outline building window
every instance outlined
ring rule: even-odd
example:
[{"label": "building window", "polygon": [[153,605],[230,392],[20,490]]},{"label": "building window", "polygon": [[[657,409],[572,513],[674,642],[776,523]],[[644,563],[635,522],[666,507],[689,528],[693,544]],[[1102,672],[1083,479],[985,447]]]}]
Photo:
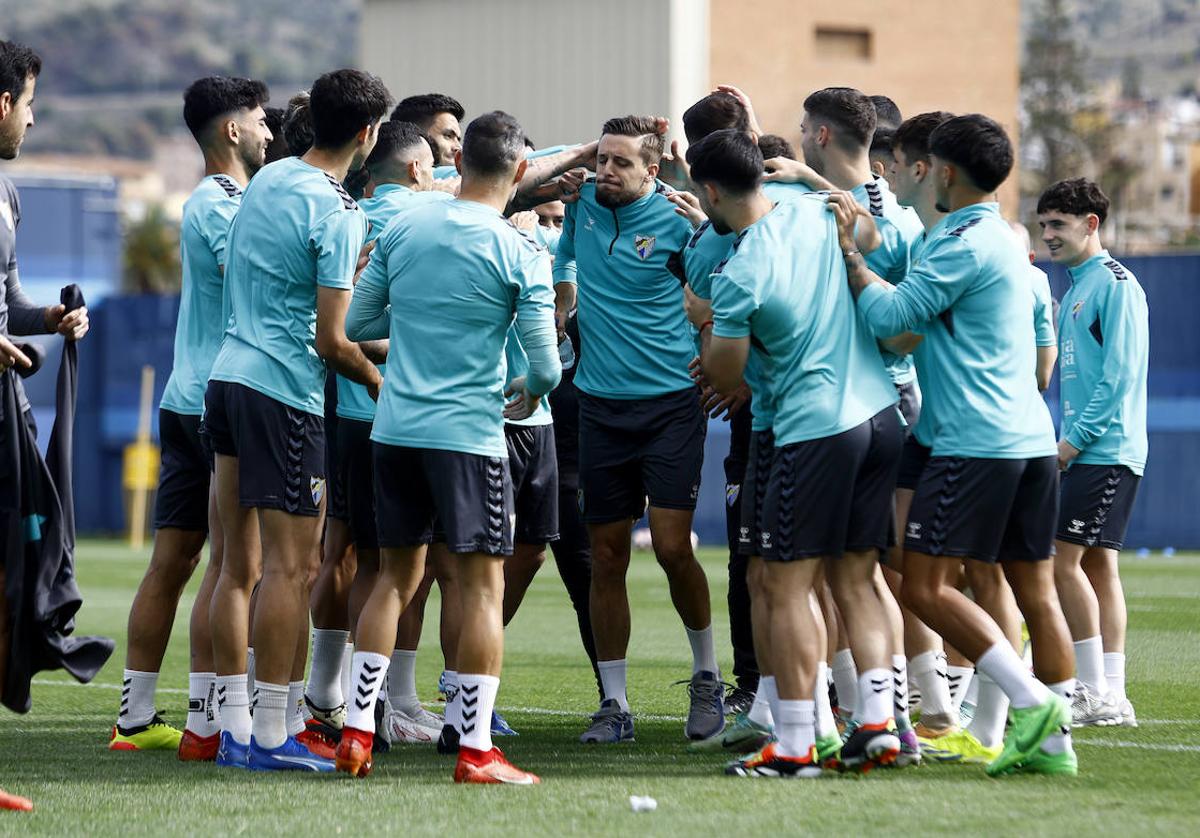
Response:
[{"label": "building window", "polygon": [[862,28],[827,26],[817,26],[815,36],[817,57],[823,59],[868,61],[872,56],[872,36],[870,30]]}]

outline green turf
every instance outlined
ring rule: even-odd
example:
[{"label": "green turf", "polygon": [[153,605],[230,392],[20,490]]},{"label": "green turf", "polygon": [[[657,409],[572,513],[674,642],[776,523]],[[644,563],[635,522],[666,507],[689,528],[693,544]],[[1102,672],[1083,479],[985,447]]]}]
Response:
[{"label": "green turf", "polygon": [[[629,578],[634,622],[629,692],[637,712],[656,718],[638,720],[636,745],[583,748],[576,741],[597,698],[565,592],[550,564],[535,583],[508,635],[500,704],[521,737],[500,742],[519,764],[543,774],[539,789],[458,787],[451,782],[451,762],[428,749],[406,748],[380,757],[370,778],[258,775],[178,763],[171,753],[112,753],[104,746],[117,709],[128,605],[146,560],[115,543],[84,541],[79,548],[78,576],[85,598],[77,630],[117,637],[118,651],[92,687],[71,686],[62,672],[39,675],[29,715],[0,714],[0,787],[34,798],[34,814],[0,813],[0,834],[407,834],[664,834],[749,834],[937,832],[998,834],[1192,833],[1200,822],[1200,704],[1195,687],[1200,683],[1200,557],[1129,559],[1122,564],[1130,603],[1129,692],[1144,723],[1140,729],[1088,730],[1075,735],[1082,773],[1075,780],[1026,777],[989,780],[981,767],[935,766],[799,782],[733,779],[719,775],[720,757],[695,757],[685,753],[681,720],[687,698],[683,687],[671,683],[689,674],[687,641],[672,611],[664,577],[648,555],[636,558]],[[186,690],[186,618],[190,591],[178,616],[160,687]],[[712,584],[722,665],[729,668],[723,558],[706,550],[702,558]],[[432,607],[417,671],[423,698],[431,699],[440,667]],[[160,692],[159,703],[173,722],[184,720],[186,695]],[[631,794],[656,797],[657,812],[633,814],[627,801]]]}]

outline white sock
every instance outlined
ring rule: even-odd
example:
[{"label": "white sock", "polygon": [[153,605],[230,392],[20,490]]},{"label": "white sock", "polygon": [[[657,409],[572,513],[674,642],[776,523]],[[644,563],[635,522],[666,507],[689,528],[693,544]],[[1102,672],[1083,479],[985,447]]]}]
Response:
[{"label": "white sock", "polygon": [[837,733],[836,722],[830,702],[828,684],[828,665],[823,661],[819,661],[817,665],[817,676],[815,680],[814,697],[816,711],[815,722],[815,734],[818,738],[824,736]]},{"label": "white sock", "polygon": [[1039,705],[1046,701],[1050,694],[1046,686],[1036,679],[1010,645],[1003,640],[996,643],[979,657],[977,664],[977,670],[990,676],[1001,688],[1009,698],[1013,709],[1024,709]]},{"label": "white sock", "polygon": [[698,630],[694,630],[684,627],[693,653],[693,674],[704,671],[712,673],[714,676],[718,675],[718,668],[715,656],[715,650],[711,623],[708,627]]},{"label": "white sock", "polygon": [[251,685],[255,683],[256,668],[255,663],[255,653],[253,648],[247,648],[247,670],[246,674],[247,694],[249,695]]},{"label": "white sock", "polygon": [[597,665],[599,670],[605,700],[612,699],[616,700],[622,712],[629,712],[626,683],[627,673],[627,664],[625,659],[606,661],[598,661]]},{"label": "white sock", "polygon": [[313,628],[312,633],[311,663],[307,686],[305,692],[309,699],[318,707],[329,710],[335,709],[348,700],[342,688],[341,671],[343,653],[346,648],[349,631]]},{"label": "white sock", "polygon": [[762,676],[760,678],[754,701],[747,715],[750,720],[765,727],[770,727],[774,724],[774,720],[771,706],[772,696],[777,696],[775,676]]},{"label": "white sock", "polygon": [[815,743],[815,709],[814,702],[810,700],[782,700],[778,701],[779,709],[778,722],[776,726],[778,741],[778,751],[782,756],[801,757],[808,757]]},{"label": "white sock", "polygon": [[933,717],[936,722],[944,718],[950,720],[954,718],[955,711],[952,702],[945,657],[935,651],[926,651],[912,658],[909,664],[909,672],[911,680],[920,691],[921,699],[922,719]]},{"label": "white sock", "polygon": [[884,723],[893,716],[892,672],[882,667],[863,671],[858,678],[858,704],[855,718],[866,724],[874,725]]},{"label": "white sock", "polygon": [[977,703],[977,681],[974,667],[947,666],[946,671],[952,706],[956,712],[960,710],[964,702]]},{"label": "white sock", "polygon": [[856,666],[850,648],[836,651],[832,666],[832,673],[839,704],[838,713],[844,718],[854,718],[857,709],[858,693],[857,686],[858,678]]},{"label": "white sock", "polygon": [[968,731],[986,747],[994,747],[1002,743],[1007,717],[1009,700],[1000,686],[987,674],[980,672],[975,679],[978,684],[978,701]]},{"label": "white sock", "polygon": [[902,730],[911,727],[908,715],[908,682],[907,659],[902,655],[892,655],[893,685],[893,701],[894,717],[898,727]]},{"label": "white sock", "polygon": [[223,676],[217,674],[215,681],[221,729],[231,735],[235,741],[242,745],[248,745],[252,728],[247,685],[247,676],[242,674]]},{"label": "white sock", "polygon": [[118,718],[118,726],[128,729],[148,724],[155,716],[155,693],[159,672],[147,672],[125,669],[123,675],[122,695]]},{"label": "white sock", "polygon": [[416,689],[415,678],[416,651],[395,649],[391,656],[387,685],[388,697],[392,707],[413,717],[421,708]]},{"label": "white sock", "polygon": [[256,709],[252,725],[252,737],[260,748],[272,749],[283,745],[287,738],[286,718],[288,709],[288,695],[289,689],[287,685],[255,681]]},{"label": "white sock", "polygon": [[346,726],[370,733],[375,732],[375,702],[385,682],[389,661],[388,657],[377,653],[356,651],[353,656],[353,673],[349,699]]},{"label": "white sock", "polygon": [[460,673],[461,729],[460,746],[486,752],[492,750],[492,743],[490,729],[491,719],[499,684],[499,678],[491,675]]},{"label": "white sock", "polygon": [[297,736],[305,730],[305,681],[293,681],[288,683],[288,690],[286,724],[286,731],[288,736]]},{"label": "white sock", "polygon": [[352,642],[347,642],[341,652],[341,660],[339,670],[339,680],[341,687],[341,693],[344,699],[348,701],[351,691],[350,685],[353,665],[353,660],[354,646]]},{"label": "white sock", "polygon": [[[1055,733],[1048,737],[1041,745],[1041,749],[1050,754],[1057,754],[1071,750],[1071,726],[1063,726]],[[1051,692],[1065,699],[1069,705],[1073,702],[1076,680],[1071,678],[1066,681],[1048,685]]]},{"label": "white sock", "polygon": [[1120,702],[1127,700],[1125,681],[1126,657],[1124,653],[1112,652],[1103,654],[1105,677],[1108,691]]},{"label": "white sock", "polygon": [[443,673],[447,699],[445,707],[444,723],[457,731],[461,728],[461,690],[458,672],[447,670]]},{"label": "white sock", "polygon": [[1074,643],[1077,674],[1078,681],[1082,683],[1093,695],[1098,697],[1104,695],[1106,691],[1106,679],[1101,635],[1097,635]]},{"label": "white sock", "polygon": [[208,738],[220,732],[219,715],[215,695],[215,673],[189,673],[189,703],[187,720],[185,728],[198,736]]}]

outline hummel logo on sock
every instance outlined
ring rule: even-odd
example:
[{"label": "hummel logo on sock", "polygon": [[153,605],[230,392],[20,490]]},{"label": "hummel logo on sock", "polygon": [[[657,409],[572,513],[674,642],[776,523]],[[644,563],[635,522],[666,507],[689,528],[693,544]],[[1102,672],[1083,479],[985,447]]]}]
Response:
[{"label": "hummel logo on sock", "polygon": [[880,693],[888,688],[889,684],[887,679],[881,679],[871,678],[871,684],[872,688],[875,693]]}]

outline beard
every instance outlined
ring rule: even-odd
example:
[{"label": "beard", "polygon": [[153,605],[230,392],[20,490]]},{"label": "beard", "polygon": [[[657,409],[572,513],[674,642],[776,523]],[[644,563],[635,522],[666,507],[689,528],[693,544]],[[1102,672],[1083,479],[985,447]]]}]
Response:
[{"label": "beard", "polygon": [[634,202],[639,196],[637,191],[621,191],[617,192],[607,191],[597,186],[595,193],[597,203],[606,208],[611,209],[617,209],[628,205]]}]

